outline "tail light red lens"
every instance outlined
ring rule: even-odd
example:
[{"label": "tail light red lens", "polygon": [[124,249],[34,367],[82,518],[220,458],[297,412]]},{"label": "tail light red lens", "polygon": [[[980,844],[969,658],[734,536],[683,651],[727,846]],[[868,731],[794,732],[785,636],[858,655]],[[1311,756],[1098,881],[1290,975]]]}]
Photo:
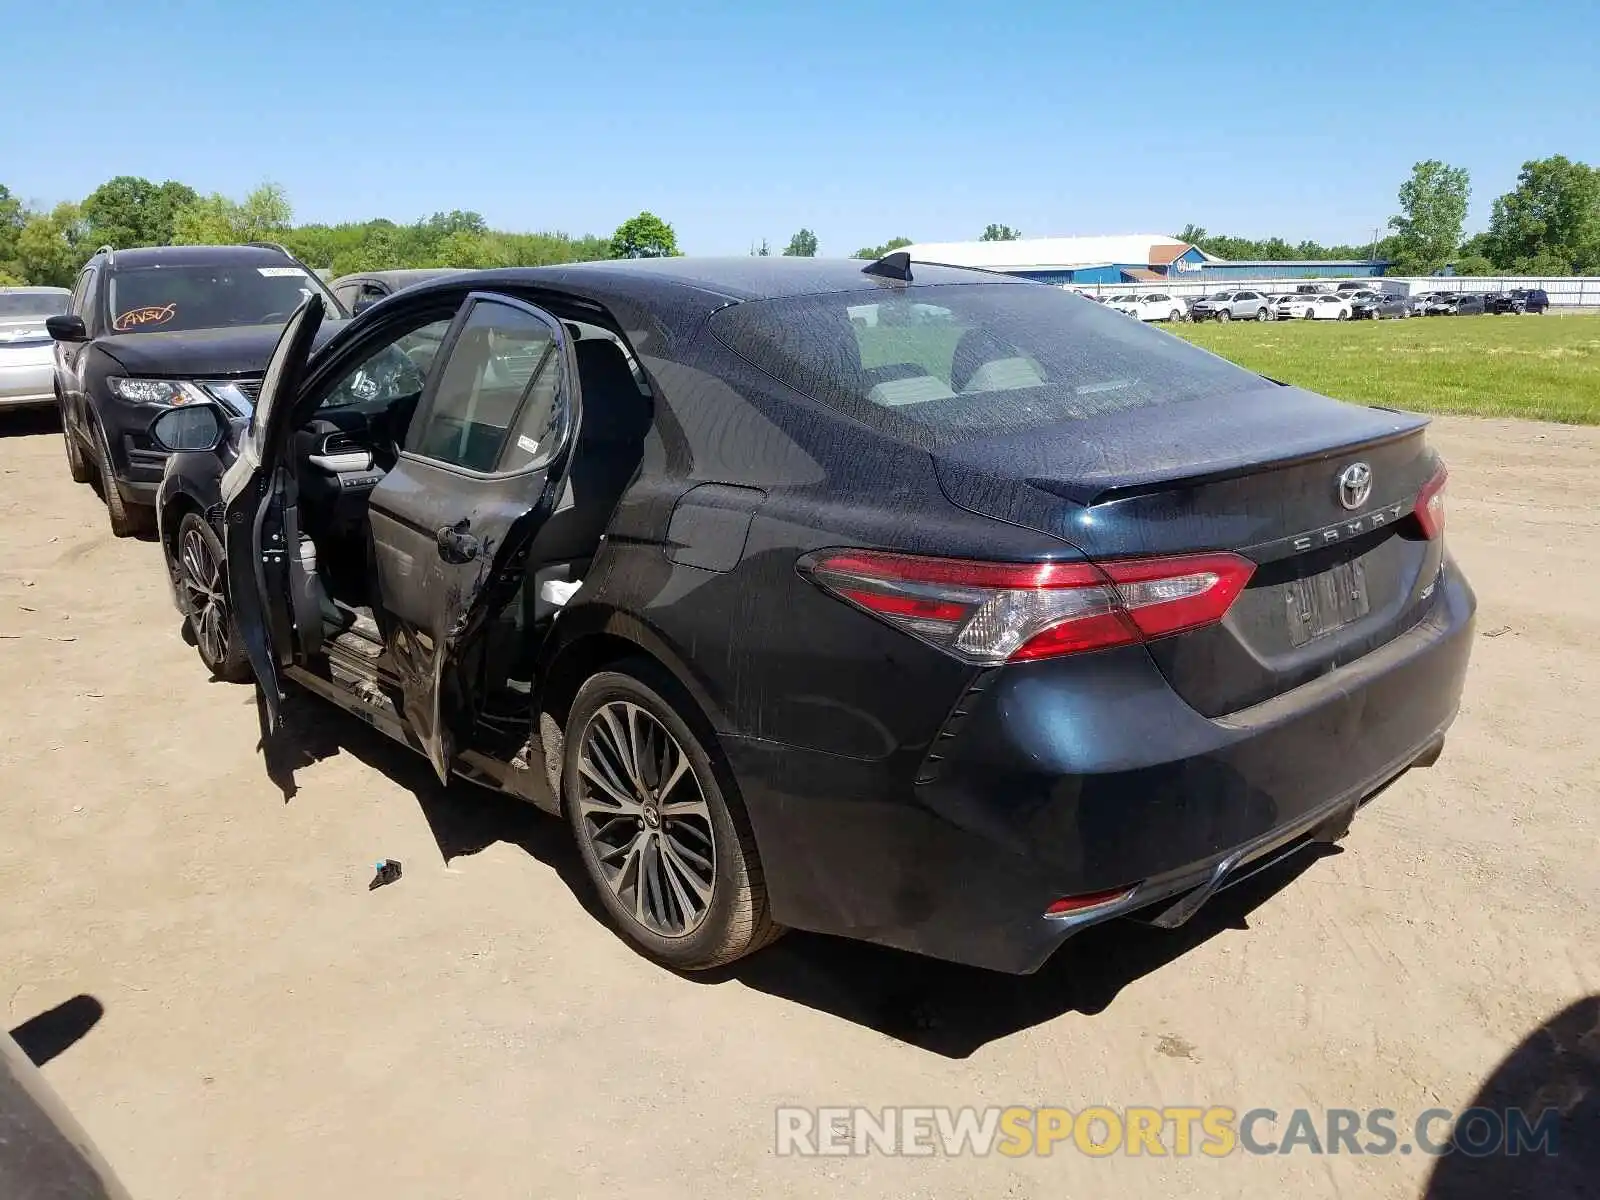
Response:
[{"label": "tail light red lens", "polygon": [[1448,476],[1446,466],[1442,462],[1433,476],[1419,492],[1414,512],[1426,537],[1430,539],[1436,539],[1443,535],[1445,519],[1445,492]]},{"label": "tail light red lens", "polygon": [[1057,918],[1073,916],[1094,909],[1102,908],[1122,902],[1134,894],[1135,887],[1065,897],[1050,904],[1044,916]]},{"label": "tail light red lens", "polygon": [[1249,580],[1255,564],[1229,553],[1071,563],[993,563],[856,550],[826,552],[801,561],[800,569],[821,587],[894,626],[965,661],[985,665],[1045,658],[1141,642],[1220,621]]}]

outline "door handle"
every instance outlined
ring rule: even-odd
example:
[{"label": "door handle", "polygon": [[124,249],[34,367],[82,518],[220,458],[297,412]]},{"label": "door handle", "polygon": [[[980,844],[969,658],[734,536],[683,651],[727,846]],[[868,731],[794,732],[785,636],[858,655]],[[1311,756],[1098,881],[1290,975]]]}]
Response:
[{"label": "door handle", "polygon": [[480,541],[468,531],[469,520],[464,519],[452,526],[441,527],[436,532],[436,540],[440,557],[448,563],[461,564],[472,561],[480,552]]}]

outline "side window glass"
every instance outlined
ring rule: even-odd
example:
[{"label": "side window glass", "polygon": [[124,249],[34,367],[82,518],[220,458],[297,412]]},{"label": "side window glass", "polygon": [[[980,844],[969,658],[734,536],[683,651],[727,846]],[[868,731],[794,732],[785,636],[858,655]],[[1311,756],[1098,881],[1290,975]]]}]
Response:
[{"label": "side window glass", "polygon": [[84,304],[90,275],[90,271],[86,269],[81,272],[76,281],[69,302],[69,311],[75,315],[84,316],[85,312]]},{"label": "side window glass", "polygon": [[320,410],[354,405],[375,406],[386,409],[408,399],[414,402],[422,392],[439,346],[451,323],[449,318],[431,323],[404,335],[377,351],[341,379],[319,403]]},{"label": "side window glass", "polygon": [[[529,312],[491,300],[475,302],[442,370],[432,404],[422,420],[413,425],[406,449],[425,457],[478,472],[493,472],[508,441],[523,393],[536,383],[535,392],[548,391],[544,403],[548,410],[555,394],[555,340],[551,328]],[[538,429],[522,434],[536,445],[529,458],[538,457],[545,444]]]}]

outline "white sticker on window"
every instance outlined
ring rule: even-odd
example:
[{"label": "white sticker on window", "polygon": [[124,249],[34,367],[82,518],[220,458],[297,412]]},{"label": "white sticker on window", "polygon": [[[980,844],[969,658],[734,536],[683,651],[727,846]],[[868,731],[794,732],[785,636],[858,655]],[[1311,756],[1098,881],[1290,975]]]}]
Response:
[{"label": "white sticker on window", "polygon": [[257,267],[258,273],[264,277],[302,277],[306,274],[304,270],[298,267]]},{"label": "white sticker on window", "polygon": [[533,455],[537,453],[539,446],[539,442],[535,439],[525,435],[518,435],[517,444],[520,449],[529,454]]}]

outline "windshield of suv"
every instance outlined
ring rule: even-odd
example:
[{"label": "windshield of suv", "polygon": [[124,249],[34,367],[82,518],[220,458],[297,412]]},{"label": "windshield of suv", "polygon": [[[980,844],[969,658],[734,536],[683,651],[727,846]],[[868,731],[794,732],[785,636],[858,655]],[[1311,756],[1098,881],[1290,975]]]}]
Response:
[{"label": "windshield of suv", "polygon": [[1076,304],[1057,289],[1024,285],[924,285],[863,305],[860,291],[745,302],[724,308],[712,317],[710,329],[726,345],[787,386],[905,440],[931,447],[977,434],[1037,428],[1129,409],[1168,404],[1264,386],[1261,378],[1174,337],[1102,307]]},{"label": "windshield of suv", "polygon": [[314,292],[324,294],[330,316],[338,316],[341,310],[309,273],[299,266],[237,263],[217,265],[115,267],[109,272],[108,313],[112,332],[184,331],[222,327],[284,323],[304,298]]}]

